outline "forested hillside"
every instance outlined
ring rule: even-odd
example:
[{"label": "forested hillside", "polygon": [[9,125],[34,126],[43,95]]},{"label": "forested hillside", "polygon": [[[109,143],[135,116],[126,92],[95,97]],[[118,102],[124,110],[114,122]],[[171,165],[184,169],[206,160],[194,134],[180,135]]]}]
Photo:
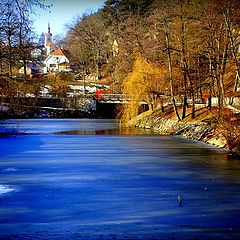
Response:
[{"label": "forested hillside", "polygon": [[88,72],[95,72],[99,78],[108,79],[112,92],[125,94],[133,100],[123,108],[122,120],[127,121],[135,117],[139,112],[140,101],[148,102],[149,110],[161,106],[162,112],[166,104],[172,104],[177,119],[181,121],[186,118],[187,113],[191,107],[191,117],[195,119],[197,103],[204,103],[210,111],[213,110],[219,122],[224,125],[226,121],[225,117],[236,122],[236,114],[231,118],[226,107],[232,105],[239,107],[239,88],[240,66],[239,50],[240,38],[240,2],[236,0],[166,0],[107,0],[103,8],[99,12],[83,16],[69,28],[66,40],[66,44],[74,56],[80,68]]},{"label": "forested hillside", "polygon": [[[212,96],[218,98],[219,115],[223,105],[232,103],[238,87],[240,71],[239,66],[239,60],[240,2],[235,0],[223,1],[193,0],[189,1],[177,0],[164,1],[144,0],[135,1],[131,0],[109,0],[105,2],[104,8],[97,13],[83,16],[69,29],[67,37],[67,46],[75,56],[76,62],[89,72],[96,71],[99,77],[106,76],[110,77],[115,91],[130,94],[134,91],[135,95],[139,94],[148,101],[150,107],[156,106],[157,102],[161,102],[161,96],[166,95],[170,96],[173,103],[183,99],[183,109],[181,113],[174,107],[179,120],[185,118],[187,104],[190,100],[192,108],[192,117],[194,117],[196,99],[208,99],[210,109]],[[128,76],[135,73],[136,79]],[[131,78],[132,82],[132,88],[128,85]],[[105,71],[100,71],[105,64]],[[141,73],[142,79],[137,75]],[[137,92],[136,88],[142,90]]]}]

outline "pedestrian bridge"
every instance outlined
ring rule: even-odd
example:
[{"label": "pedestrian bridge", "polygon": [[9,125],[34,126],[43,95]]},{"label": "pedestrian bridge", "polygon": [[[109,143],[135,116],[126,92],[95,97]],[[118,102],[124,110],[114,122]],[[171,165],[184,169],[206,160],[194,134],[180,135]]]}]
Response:
[{"label": "pedestrian bridge", "polygon": [[121,104],[128,103],[130,99],[131,98],[127,98],[122,94],[103,94],[103,95],[99,97],[97,95],[95,98],[98,102],[103,103],[117,103]]},{"label": "pedestrian bridge", "polygon": [[55,96],[36,97],[16,96],[0,96],[0,106],[4,106],[7,109],[13,109],[17,111],[29,111],[38,109],[60,111],[88,111],[95,112],[97,117],[108,118],[115,118],[117,114],[117,106],[125,104],[129,102],[129,99],[127,99],[121,94],[104,94],[100,97],[93,94],[84,94],[86,95],[81,95],[69,97]]}]

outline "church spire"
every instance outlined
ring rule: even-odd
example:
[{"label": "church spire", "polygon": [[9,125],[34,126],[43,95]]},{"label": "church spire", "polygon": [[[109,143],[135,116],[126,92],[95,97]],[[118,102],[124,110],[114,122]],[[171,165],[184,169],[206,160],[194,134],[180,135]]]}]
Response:
[{"label": "church spire", "polygon": [[50,27],[50,23],[48,21],[48,34],[51,34]]},{"label": "church spire", "polygon": [[45,47],[47,51],[47,55],[49,55],[51,51],[51,46],[53,45],[52,40],[52,34],[50,28],[50,24],[48,21],[48,30],[46,34],[45,32]]}]

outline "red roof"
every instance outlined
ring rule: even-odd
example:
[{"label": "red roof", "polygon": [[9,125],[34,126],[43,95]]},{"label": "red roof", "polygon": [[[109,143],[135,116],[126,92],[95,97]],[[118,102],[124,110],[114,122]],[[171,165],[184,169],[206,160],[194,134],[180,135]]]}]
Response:
[{"label": "red roof", "polygon": [[63,51],[59,48],[57,49],[50,54],[53,55],[63,55],[64,57],[64,55]]}]

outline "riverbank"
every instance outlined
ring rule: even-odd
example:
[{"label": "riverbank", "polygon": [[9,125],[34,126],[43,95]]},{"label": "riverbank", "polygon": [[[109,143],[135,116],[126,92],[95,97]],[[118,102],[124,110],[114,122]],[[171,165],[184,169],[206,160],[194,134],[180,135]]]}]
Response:
[{"label": "riverbank", "polygon": [[23,108],[16,110],[16,109],[4,111],[0,111],[0,119],[17,119],[36,118],[94,118],[96,117],[96,113],[94,111],[77,109],[78,110],[63,108],[56,108],[44,107],[42,108]]},{"label": "riverbank", "polygon": [[188,109],[188,116],[182,121],[178,121],[172,109],[167,109],[163,114],[160,109],[156,109],[153,111],[150,110],[139,115],[135,118],[129,121],[126,125],[129,127],[136,127],[150,129],[163,135],[182,135],[182,136],[190,139],[204,142],[208,144],[215,145],[216,147],[223,148],[230,150],[233,152],[239,152],[238,147],[231,147],[225,133],[226,129],[222,129],[222,127],[217,120],[214,111],[209,111],[206,107],[202,107],[197,110],[195,119],[191,119],[190,109]]}]

